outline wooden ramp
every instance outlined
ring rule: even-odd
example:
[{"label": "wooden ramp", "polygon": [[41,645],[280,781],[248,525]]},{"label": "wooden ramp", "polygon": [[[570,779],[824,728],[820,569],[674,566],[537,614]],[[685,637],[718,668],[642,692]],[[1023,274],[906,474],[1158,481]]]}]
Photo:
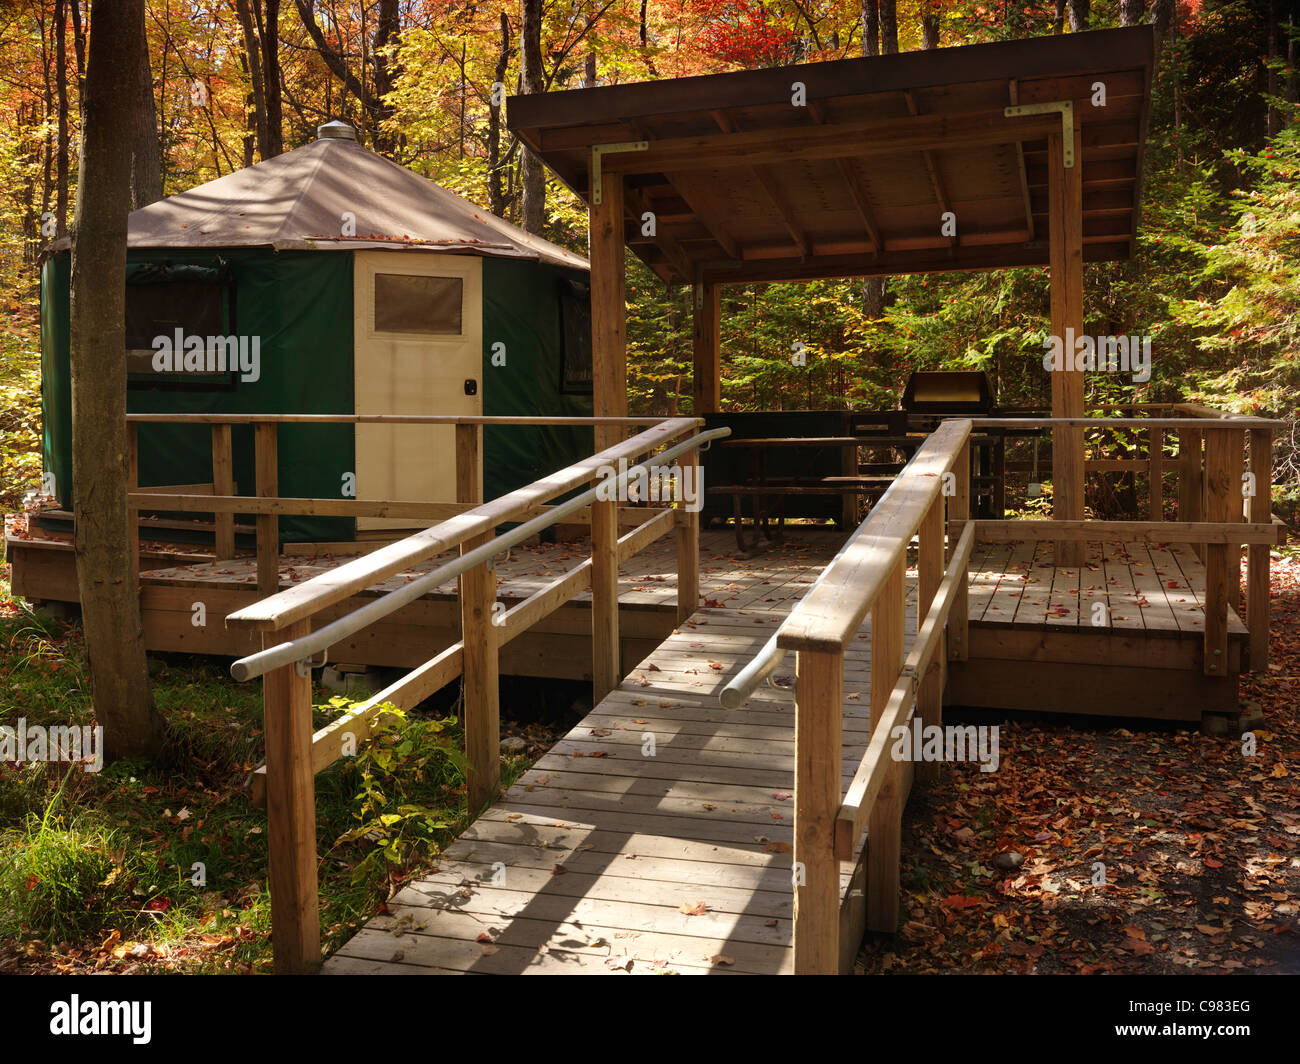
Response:
[{"label": "wooden ramp", "polygon": [[[433,973],[779,973],[792,971],[793,657],[741,710],[725,711],[718,702],[719,689],[772,635],[801,585],[806,590],[816,571],[804,569],[771,609],[704,609],[694,614],[448,849],[437,867],[406,887],[323,967],[326,973],[428,974]],[[869,623],[845,657],[844,787],[866,748],[869,713]],[[860,840],[853,862],[841,862],[842,956],[851,963],[865,924]],[[908,646],[915,631],[915,587],[908,581]]]}]

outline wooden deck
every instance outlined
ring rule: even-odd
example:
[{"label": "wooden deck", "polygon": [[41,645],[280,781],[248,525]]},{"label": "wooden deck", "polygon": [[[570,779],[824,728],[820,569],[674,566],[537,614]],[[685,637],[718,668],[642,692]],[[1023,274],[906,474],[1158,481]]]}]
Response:
[{"label": "wooden deck", "polygon": [[[807,565],[770,570],[770,582],[732,589],[746,604],[734,609],[701,609],[676,631],[448,849],[436,868],[405,888],[324,966],[327,973],[708,973],[772,974],[792,971],[793,657],[742,709],[728,713],[717,701],[721,687],[767,640],[816,574]],[[869,700],[869,622],[845,659],[843,788],[868,744]],[[865,925],[861,869],[855,861],[840,863],[845,960],[850,962]],[[908,581],[909,643],[915,631],[915,584]]]},{"label": "wooden deck", "polygon": [[[1088,544],[1088,555],[1083,567],[1055,567],[1053,543],[1022,542],[978,544],[972,555],[969,606],[970,623],[1056,629],[1108,627],[1133,632],[1203,634],[1206,569],[1190,546],[1174,544],[1118,543]],[[1229,634],[1243,637],[1247,630],[1235,613],[1229,616]]]},{"label": "wooden deck", "polygon": [[993,708],[1198,721],[1204,712],[1235,713],[1237,708],[1238,677],[1249,636],[1237,612],[1228,610],[1227,674],[1207,677],[1203,670],[1206,587],[1206,569],[1189,544],[1120,542],[1090,543],[1083,568],[1055,566],[1051,542],[979,543],[972,555],[969,599],[970,643],[968,660],[952,663],[948,696],[954,703]]}]

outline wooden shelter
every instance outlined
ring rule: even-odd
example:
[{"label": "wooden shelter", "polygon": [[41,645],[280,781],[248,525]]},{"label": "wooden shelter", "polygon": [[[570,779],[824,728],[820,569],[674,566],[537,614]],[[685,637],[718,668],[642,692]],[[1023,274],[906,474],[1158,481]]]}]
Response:
[{"label": "wooden shelter", "polygon": [[[1122,29],[510,98],[508,124],[590,207],[595,403],[598,417],[626,414],[625,294],[624,245],[668,283],[693,285],[696,414],[719,410],[719,288],[722,284],[1034,266],[1050,267],[1052,334],[1083,333],[1083,262],[1124,260],[1134,253],[1153,58],[1149,27]],[[1061,426],[1054,431],[1056,517],[1075,521],[1084,515],[1081,430]],[[1083,416],[1083,374],[1069,370],[1052,374],[1052,410],[1056,417]]]}]

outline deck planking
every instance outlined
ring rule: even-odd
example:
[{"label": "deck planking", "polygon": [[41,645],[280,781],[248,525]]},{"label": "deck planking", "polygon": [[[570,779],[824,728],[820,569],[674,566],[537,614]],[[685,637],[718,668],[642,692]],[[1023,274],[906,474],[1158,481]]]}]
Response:
[{"label": "deck planking", "polygon": [[[793,655],[741,710],[725,711],[717,700],[721,688],[771,635],[806,586],[800,563],[786,581],[752,584],[740,609],[703,608],[686,621],[447,849],[437,867],[403,889],[325,964],[326,973],[552,973],[782,973],[792,971],[792,883],[794,739]],[[846,790],[869,739],[869,621],[846,653],[841,790]],[[841,904],[862,905],[859,889],[850,897],[855,862],[841,862]],[[908,646],[915,634],[915,582],[908,581]],[[739,597],[743,591],[731,581],[717,591]],[[708,911],[690,916],[681,910],[701,902]],[[655,756],[644,756],[651,736]]]}]

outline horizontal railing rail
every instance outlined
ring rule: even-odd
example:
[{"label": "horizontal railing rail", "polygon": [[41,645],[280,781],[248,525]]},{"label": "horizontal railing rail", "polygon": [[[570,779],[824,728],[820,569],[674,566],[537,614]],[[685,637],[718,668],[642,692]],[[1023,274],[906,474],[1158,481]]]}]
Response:
[{"label": "horizontal railing rail", "polygon": [[[974,532],[969,524],[971,421],[957,418],[943,423],[930,435],[771,638],[719,694],[724,707],[738,708],[778,666],[785,651],[796,651],[795,738],[794,950],[797,973],[830,973],[842,970],[848,958],[840,934],[840,859],[850,857],[863,828],[869,829],[866,881],[866,927],[876,930],[897,930],[901,809],[912,780],[912,769],[884,759],[884,741],[876,742],[888,714],[896,717],[915,703],[927,724],[941,720],[943,673],[948,654],[961,657],[965,648],[966,572]],[[845,652],[871,613],[870,711],[873,739],[854,778],[863,780],[846,805],[841,790]],[[913,654],[904,661],[907,556],[912,537],[918,537],[918,615],[924,618]],[[941,638],[947,642],[947,653],[936,655]],[[932,777],[931,766],[918,766],[918,771]]]},{"label": "horizontal railing rail", "polygon": [[[592,488],[503,533],[495,535],[456,558],[356,609],[308,635],[238,659],[230,667],[233,679],[244,681],[259,677],[272,669],[304,660],[386,617],[441,585],[543,531],[571,514],[588,506],[601,490],[617,491],[649,467],[644,461],[609,479],[606,486]],[[726,427],[699,433],[653,457],[655,462],[666,462],[731,433]],[[329,586],[328,572],[294,587],[293,591],[310,590],[314,581]],[[461,516],[474,519],[491,510],[491,503],[467,511]],[[448,545],[455,546],[478,533],[472,528]],[[247,609],[230,615],[228,621],[238,623],[250,613]],[[327,605],[333,602],[332,590],[326,590],[320,599]],[[296,609],[301,610],[302,595],[296,595]],[[274,600],[264,600],[257,605],[269,605]]]},{"label": "horizontal railing rail", "polygon": [[[727,427],[700,432],[701,418],[658,419],[631,438],[495,500],[481,501],[479,427],[486,419],[456,419],[456,512],[436,526],[418,531],[300,584],[275,592],[228,615],[226,625],[262,633],[263,649],[238,659],[230,668],[236,680],[263,679],[267,763],[252,774],[253,795],[265,798],[269,822],[272,912],[276,970],[309,971],[320,963],[318,884],[315,847],[314,775],[373,735],[388,707],[407,710],[459,677],[462,681],[462,716],[468,765],[467,802],[471,814],[495,798],[500,780],[499,649],[591,586],[593,696],[599,702],[621,679],[617,566],[669,532],[677,532],[677,614],[684,621],[699,605],[699,513],[684,489],[702,489],[698,453],[731,432]],[[316,654],[395,621],[397,612],[452,579],[459,579],[460,639],[313,735],[310,667]],[[506,611],[499,608],[493,558],[561,521],[573,521],[581,515],[591,523],[591,556]],[[453,549],[460,554],[337,617],[337,606]],[[643,499],[648,505],[632,507],[618,503],[630,483],[655,470],[647,480],[663,485],[661,469],[668,469],[672,498]],[[264,468],[274,444],[258,452],[259,497],[273,496],[273,469]],[[642,424],[641,419],[571,419],[599,424]],[[230,424],[214,426],[214,445],[227,442]],[[511,423],[565,423],[560,419],[509,419]],[[327,610],[331,619],[313,631],[313,621]],[[256,426],[259,433],[274,432],[275,422]]]}]

